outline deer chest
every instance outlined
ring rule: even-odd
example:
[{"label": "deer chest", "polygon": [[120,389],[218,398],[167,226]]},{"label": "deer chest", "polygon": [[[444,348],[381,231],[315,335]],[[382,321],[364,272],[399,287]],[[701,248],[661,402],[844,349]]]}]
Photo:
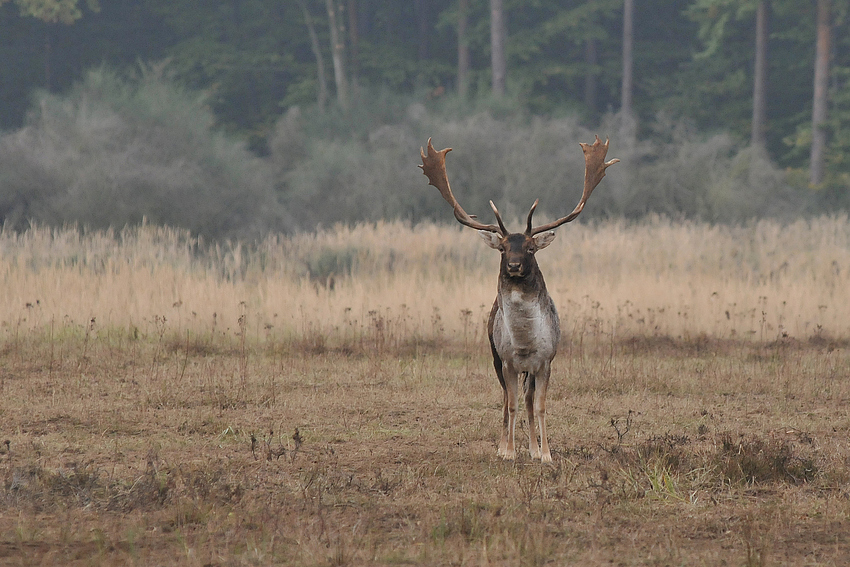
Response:
[{"label": "deer chest", "polygon": [[494,323],[494,341],[500,354],[520,358],[551,360],[555,353],[560,333],[557,313],[553,303],[548,296],[541,297],[537,296],[530,297],[517,291],[512,291],[502,295],[500,308]]}]

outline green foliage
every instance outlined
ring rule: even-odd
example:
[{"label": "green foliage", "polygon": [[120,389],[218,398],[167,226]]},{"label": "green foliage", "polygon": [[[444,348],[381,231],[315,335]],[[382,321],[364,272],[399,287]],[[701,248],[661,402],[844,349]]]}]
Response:
[{"label": "green foliage", "polygon": [[181,82],[192,88],[206,91],[217,122],[231,132],[238,132],[260,148],[280,110],[279,101],[292,96],[287,85],[291,82],[297,84],[306,76],[314,76],[307,37],[300,9],[295,2],[270,3],[255,0],[207,5],[196,0],[180,0],[163,2],[152,0],[147,3],[151,10],[162,17],[178,39],[169,49],[172,70]]},{"label": "green foliage", "polygon": [[699,59],[707,58],[718,53],[730,34],[727,30],[730,21],[740,20],[752,17],[756,10],[759,0],[694,0],[683,13],[699,24],[699,36],[705,45],[705,49],[694,56]]},{"label": "green foliage", "polygon": [[188,228],[195,233],[211,237],[249,236],[261,234],[272,228],[287,228],[282,211],[275,198],[270,170],[243,146],[212,130],[213,118],[199,95],[179,89],[152,70],[143,70],[140,78],[128,82],[106,68],[94,70],[65,97],[41,94],[25,128],[0,138],[0,214],[8,227],[24,228],[30,220],[52,224],[77,223],[96,228],[150,222]]},{"label": "green foliage", "polygon": [[[597,108],[605,108],[618,104],[620,72],[619,58],[621,47],[616,26],[621,16],[622,2],[617,0],[600,0],[595,2],[575,1],[557,4],[533,1],[531,6],[518,7],[509,16],[512,29],[509,39],[508,55],[511,60],[509,78],[523,94],[531,108],[537,112],[550,112],[564,106],[576,107],[592,118]],[[592,105],[580,96],[589,77],[596,79],[597,87]],[[585,56],[586,43],[593,41],[597,51],[597,63],[590,63]]]}]

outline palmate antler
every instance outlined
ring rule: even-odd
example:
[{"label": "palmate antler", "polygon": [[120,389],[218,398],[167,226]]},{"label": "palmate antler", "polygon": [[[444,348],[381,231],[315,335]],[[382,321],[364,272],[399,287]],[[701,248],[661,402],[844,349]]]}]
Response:
[{"label": "palmate antler", "polygon": [[[448,181],[445,164],[446,154],[453,149],[451,147],[436,152],[429,137],[426,153],[422,148],[420,152],[423,162],[420,167],[429,180],[429,184],[437,187],[443,197],[453,208],[456,219],[462,224],[475,229],[498,233],[504,237],[509,234],[494,203],[489,201],[499,226],[477,222],[475,215],[469,215],[458,203],[452,192]],[[585,156],[585,180],[583,194],[579,203],[569,215],[535,228],[532,227],[532,217],[540,200],[535,201],[528,214],[525,234],[531,236],[556,228],[575,219],[582,211],[592,192],[605,175],[606,168],[620,161],[616,159],[605,162],[609,144],[608,140],[603,144],[597,135],[594,144],[580,143]]]},{"label": "palmate antler", "polygon": [[462,224],[475,229],[498,233],[505,237],[508,233],[500,216],[500,214],[491,200],[490,204],[496,216],[498,226],[480,223],[476,220],[476,216],[467,214],[457,201],[452,193],[447,176],[445,164],[445,156],[453,148],[446,148],[439,151],[434,150],[430,137],[427,144],[427,153],[420,147],[420,152],[423,163],[420,167],[429,180],[429,184],[435,186],[440,192],[443,197],[453,208],[456,219]]},{"label": "palmate antler", "polygon": [[581,200],[570,214],[547,224],[532,228],[532,216],[537,204],[536,200],[529,213],[526,232],[530,236],[556,228],[575,219],[582,211],[592,192],[606,174],[605,170],[612,165],[621,161],[615,158],[607,162],[604,161],[609,147],[609,139],[603,145],[597,135],[593,144],[580,143],[585,157],[585,178],[583,194]]}]

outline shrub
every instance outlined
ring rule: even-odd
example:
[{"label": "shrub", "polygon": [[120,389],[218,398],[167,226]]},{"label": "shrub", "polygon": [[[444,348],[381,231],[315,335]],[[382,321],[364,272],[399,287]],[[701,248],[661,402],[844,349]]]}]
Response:
[{"label": "shrub", "polygon": [[538,219],[553,218],[568,213],[581,197],[584,162],[578,142],[592,142],[595,134],[612,139],[609,157],[620,158],[594,196],[582,218],[624,217],[636,220],[652,214],[714,222],[741,223],[753,218],[794,218],[802,212],[814,212],[814,195],[794,188],[763,153],[743,146],[726,134],[704,135],[681,123],[660,115],[644,140],[636,140],[633,125],[625,124],[620,116],[608,115],[597,128],[583,127],[575,117],[547,118],[526,116],[518,112],[495,118],[489,110],[461,118],[448,111],[437,111],[415,102],[394,117],[384,116],[369,127],[356,127],[366,122],[349,119],[335,132],[324,117],[311,111],[291,112],[283,118],[270,142],[270,161],[279,173],[281,197],[303,222],[301,227],[384,218],[402,218],[416,222],[426,219],[450,222],[449,211],[436,190],[429,188],[417,167],[419,149],[432,136],[436,148],[455,147],[447,166],[452,188],[469,213],[490,216],[488,201],[493,198],[505,218],[519,224],[536,198],[540,199]]},{"label": "shrub", "polygon": [[353,111],[291,108],[277,123],[264,158],[253,156],[245,146],[215,131],[212,115],[200,95],[179,88],[156,71],[143,68],[138,79],[124,79],[106,68],[93,70],[65,96],[40,94],[24,128],[0,137],[0,218],[9,228],[22,229],[32,220],[51,225],[74,223],[100,228],[149,223],[179,227],[209,238],[255,238],[271,231],[312,230],[321,225],[392,219],[451,222],[449,209],[419,171],[419,149],[432,136],[436,148],[454,147],[447,170],[458,198],[470,213],[492,218],[487,201],[493,199],[509,224],[518,227],[535,199],[540,198],[537,221],[563,216],[578,202],[582,189],[584,163],[578,142],[592,142],[595,134],[612,139],[609,157],[618,157],[581,219],[617,217],[637,219],[650,215],[739,224],[756,217],[791,218],[803,212],[817,212],[813,193],[795,188],[764,154],[743,146],[726,134],[704,135],[682,123],[660,115],[640,140],[635,137],[636,125],[610,114],[595,128],[584,127],[575,117],[534,117],[506,106],[464,106],[447,101],[423,103],[378,92],[365,94]]},{"label": "shrub", "polygon": [[187,228],[194,233],[210,237],[257,237],[271,229],[287,229],[290,224],[275,196],[272,172],[266,164],[254,156],[242,145],[213,130],[213,117],[198,94],[182,90],[153,71],[144,69],[139,78],[127,81],[106,68],[94,69],[64,97],[41,92],[24,128],[0,138],[0,215],[8,227],[23,228],[31,220],[51,224],[78,223],[95,228],[140,224],[145,217],[152,223]]}]

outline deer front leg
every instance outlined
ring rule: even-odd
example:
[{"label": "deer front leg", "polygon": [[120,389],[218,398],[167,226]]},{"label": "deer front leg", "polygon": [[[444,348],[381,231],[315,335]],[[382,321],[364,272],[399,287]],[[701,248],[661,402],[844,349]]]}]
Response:
[{"label": "deer front leg", "polygon": [[501,441],[498,455],[506,459],[511,460],[516,459],[515,438],[516,415],[518,398],[518,388],[517,373],[505,365],[503,369],[503,375],[505,379],[503,426],[502,438],[504,442],[504,446]]},{"label": "deer front leg", "polygon": [[508,438],[509,414],[509,407],[507,390],[503,385],[503,418],[500,441],[497,453],[499,457],[503,457],[507,454]]},{"label": "deer front leg", "polygon": [[546,410],[545,406],[549,375],[549,369],[547,368],[536,381],[533,401],[534,413],[537,420],[540,436],[540,450],[539,457],[542,463],[552,463],[552,458],[548,444],[546,426]]},{"label": "deer front leg", "polygon": [[536,422],[535,415],[535,393],[536,389],[534,376],[526,372],[525,379],[525,404],[528,416],[529,436],[529,451],[532,459],[537,459],[541,458],[541,450],[538,443]]}]

